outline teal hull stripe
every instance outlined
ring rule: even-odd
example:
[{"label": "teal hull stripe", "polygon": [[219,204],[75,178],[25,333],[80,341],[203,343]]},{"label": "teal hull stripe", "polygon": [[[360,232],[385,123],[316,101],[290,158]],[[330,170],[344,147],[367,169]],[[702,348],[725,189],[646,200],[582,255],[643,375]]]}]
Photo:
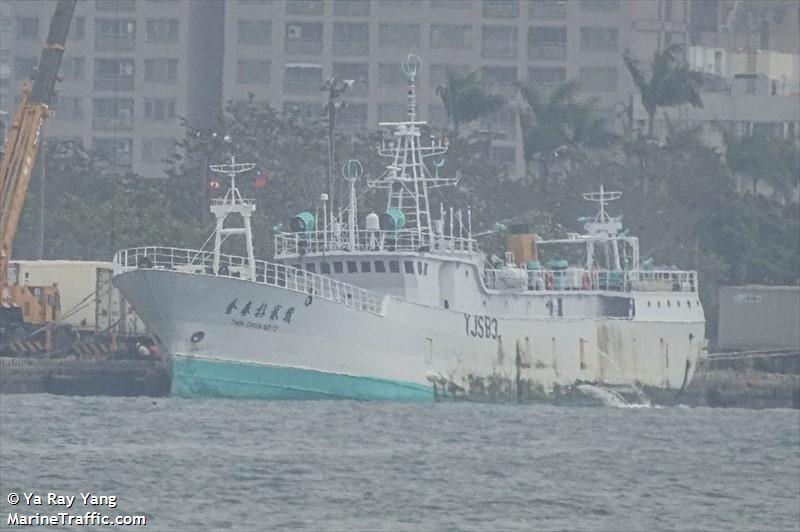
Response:
[{"label": "teal hull stripe", "polygon": [[382,400],[411,402],[432,401],[433,397],[432,387],[407,382],[340,374],[308,369],[189,357],[177,355],[172,357],[172,392],[174,396],[193,398],[209,398],[213,397],[285,400],[347,399],[354,400]]}]

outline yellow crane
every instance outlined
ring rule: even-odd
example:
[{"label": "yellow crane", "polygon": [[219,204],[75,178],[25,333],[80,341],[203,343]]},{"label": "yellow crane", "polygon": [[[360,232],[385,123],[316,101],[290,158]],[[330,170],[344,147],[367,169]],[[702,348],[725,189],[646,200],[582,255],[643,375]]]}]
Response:
[{"label": "yellow crane", "polygon": [[43,124],[54,96],[57,78],[71,21],[77,0],[59,0],[50,24],[46,45],[42,51],[37,68],[31,80],[22,85],[22,97],[16,109],[8,133],[0,166],[0,302],[2,306],[0,316],[6,327],[11,321],[35,325],[57,320],[59,312],[58,287],[32,287],[8,283],[8,266],[13,247],[13,243],[34,164],[37,156]]}]

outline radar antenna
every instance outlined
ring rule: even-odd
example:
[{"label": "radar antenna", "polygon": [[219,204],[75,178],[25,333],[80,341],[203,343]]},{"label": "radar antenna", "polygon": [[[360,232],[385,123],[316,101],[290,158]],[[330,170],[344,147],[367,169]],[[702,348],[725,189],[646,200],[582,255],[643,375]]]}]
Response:
[{"label": "radar antenna", "polygon": [[622,195],[622,192],[618,191],[605,191],[603,186],[601,184],[599,192],[584,193],[583,198],[588,201],[598,203],[600,206],[600,210],[595,219],[596,222],[604,223],[610,221],[610,218],[605,209],[609,202],[619,199]]}]

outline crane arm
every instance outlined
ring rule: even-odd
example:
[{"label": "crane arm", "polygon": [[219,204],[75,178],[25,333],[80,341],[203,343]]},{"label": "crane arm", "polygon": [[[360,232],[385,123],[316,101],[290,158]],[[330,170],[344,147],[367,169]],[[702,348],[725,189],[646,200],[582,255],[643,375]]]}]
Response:
[{"label": "crane arm", "polygon": [[12,246],[34,164],[37,156],[42,124],[48,113],[48,107],[53,99],[59,69],[63,55],[66,40],[77,0],[59,0],[51,21],[46,45],[42,52],[32,82],[25,82],[22,88],[22,97],[17,107],[5,142],[3,155],[0,161],[0,285],[6,285],[8,262],[11,256]]}]

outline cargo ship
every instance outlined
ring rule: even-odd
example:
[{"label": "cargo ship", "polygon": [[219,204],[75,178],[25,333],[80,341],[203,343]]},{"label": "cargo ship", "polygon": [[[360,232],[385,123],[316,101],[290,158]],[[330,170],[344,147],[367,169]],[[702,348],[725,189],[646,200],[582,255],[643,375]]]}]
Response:
[{"label": "cargo ship", "polygon": [[[690,382],[705,345],[705,317],[699,298],[696,271],[656,270],[640,261],[638,239],[623,231],[621,217],[609,215],[608,207],[621,193],[602,190],[583,195],[600,209],[583,223],[584,232],[549,240],[540,239],[525,227],[511,227],[504,258],[487,258],[471,229],[471,213],[430,206],[430,189],[457,184],[455,179],[439,176],[447,139],[434,137],[425,145],[416,113],[415,82],[417,60],[409,59],[403,69],[408,78],[408,115],[404,121],[380,123],[392,136],[379,150],[389,160],[384,173],[366,184],[386,191],[386,211],[359,216],[355,200],[361,166],[350,160],[343,170],[350,185],[349,207],[337,216],[323,201],[322,212],[302,212],[291,220],[290,231],[276,232],[274,260],[255,259],[250,221],[256,201],[242,197],[235,181],[255,165],[231,161],[210,169],[228,176],[230,184],[224,197],[213,200],[210,208],[216,219],[213,249],[199,250],[155,246],[121,250],[115,254],[113,283],[132,305],[170,360],[172,394],[179,396],[281,399],[331,399],[429,401],[439,398],[510,401],[557,401],[564,397],[632,394],[649,388],[678,392]],[[221,253],[222,243],[233,236],[245,239],[246,257]]]}]

